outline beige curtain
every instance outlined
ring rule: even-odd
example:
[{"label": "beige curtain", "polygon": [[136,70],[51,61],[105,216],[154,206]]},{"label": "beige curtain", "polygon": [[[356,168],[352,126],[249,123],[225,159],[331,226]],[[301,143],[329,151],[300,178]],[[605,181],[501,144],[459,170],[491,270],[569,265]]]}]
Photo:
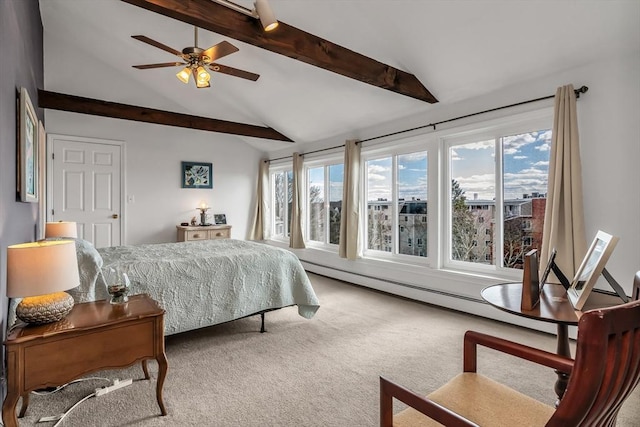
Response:
[{"label": "beige curtain", "polygon": [[580,157],[575,93],[572,84],[558,88],[555,97],[555,108],[549,169],[548,187],[541,253],[542,266],[544,266],[552,249],[556,248],[558,252],[556,260],[557,264],[569,281],[571,281],[587,250],[585,235],[583,203],[581,162]]},{"label": "beige curtain", "polygon": [[296,152],[297,153],[293,153],[293,168],[292,199],[292,205],[290,223],[290,238],[289,247],[294,248],[305,248],[302,230],[302,219],[303,181],[303,155]]},{"label": "beige curtain", "polygon": [[250,233],[249,240],[265,240],[270,237],[269,222],[269,205],[268,201],[269,189],[269,162],[266,160],[261,160],[259,165],[256,201],[253,223]]},{"label": "beige curtain", "polygon": [[360,145],[357,140],[347,140],[345,145],[344,166],[343,194],[340,229],[339,256],[350,260],[354,260],[360,256],[359,222],[360,216],[360,203],[359,199],[360,187],[360,156],[361,150]]}]

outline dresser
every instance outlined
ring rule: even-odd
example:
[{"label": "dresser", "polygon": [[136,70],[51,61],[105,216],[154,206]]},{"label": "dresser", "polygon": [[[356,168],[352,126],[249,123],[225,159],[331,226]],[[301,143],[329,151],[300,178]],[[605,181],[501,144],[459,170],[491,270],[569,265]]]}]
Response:
[{"label": "dresser", "polygon": [[177,225],[177,242],[223,239],[227,239],[231,237],[231,225],[220,225],[198,226],[183,226]]}]

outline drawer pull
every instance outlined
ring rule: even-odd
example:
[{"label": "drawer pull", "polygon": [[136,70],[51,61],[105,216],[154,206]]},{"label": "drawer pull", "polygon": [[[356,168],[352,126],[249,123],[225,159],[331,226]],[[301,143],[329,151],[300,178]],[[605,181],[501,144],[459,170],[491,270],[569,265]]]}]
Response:
[{"label": "drawer pull", "polygon": [[216,236],[222,236],[222,234],[223,233],[220,232],[216,233]]},{"label": "drawer pull", "polygon": [[193,238],[198,238],[201,236],[199,234],[195,234],[194,233]]}]

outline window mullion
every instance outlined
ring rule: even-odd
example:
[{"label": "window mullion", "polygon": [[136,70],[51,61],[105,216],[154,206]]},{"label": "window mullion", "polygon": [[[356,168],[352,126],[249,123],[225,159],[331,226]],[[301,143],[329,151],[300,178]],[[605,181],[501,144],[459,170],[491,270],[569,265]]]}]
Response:
[{"label": "window mullion", "polygon": [[324,231],[324,243],[329,245],[330,241],[330,233],[331,229],[330,218],[330,196],[331,190],[330,185],[330,165],[325,165],[324,168],[324,207],[324,225],[323,223]]},{"label": "window mullion", "polygon": [[495,177],[496,199],[494,217],[494,230],[492,238],[494,261],[497,268],[504,268],[504,258],[503,254],[504,242],[504,166],[502,136],[495,139]]},{"label": "window mullion", "polygon": [[392,171],[391,178],[392,176],[391,192],[392,190],[391,199],[392,229],[393,231],[392,236],[393,254],[396,255],[400,252],[399,244],[400,234],[399,228],[398,189],[398,155],[392,155]]}]

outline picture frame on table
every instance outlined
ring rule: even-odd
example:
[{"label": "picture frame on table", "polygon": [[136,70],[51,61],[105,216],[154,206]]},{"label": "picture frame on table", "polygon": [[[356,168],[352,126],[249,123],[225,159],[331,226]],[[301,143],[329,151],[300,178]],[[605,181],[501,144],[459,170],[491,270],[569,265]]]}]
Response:
[{"label": "picture frame on table", "polygon": [[215,225],[226,225],[227,223],[225,214],[214,214],[214,221]]},{"label": "picture frame on table", "polygon": [[19,200],[23,202],[38,202],[39,198],[39,137],[38,118],[26,88],[21,87],[19,97],[19,113],[17,162],[17,189],[19,196]]},{"label": "picture frame on table", "polygon": [[212,170],[213,168],[212,163],[201,162],[181,161],[181,187],[184,188],[207,189],[213,189]]},{"label": "picture frame on table", "polygon": [[524,254],[523,278],[521,300],[521,309],[529,311],[534,309],[539,302],[540,298],[540,283],[538,277],[538,253],[537,249],[533,249]]},{"label": "picture frame on table", "polygon": [[581,310],[584,306],[597,280],[602,273],[609,258],[617,243],[619,238],[599,230],[586,253],[567,291],[567,295],[571,303],[576,310]]}]

